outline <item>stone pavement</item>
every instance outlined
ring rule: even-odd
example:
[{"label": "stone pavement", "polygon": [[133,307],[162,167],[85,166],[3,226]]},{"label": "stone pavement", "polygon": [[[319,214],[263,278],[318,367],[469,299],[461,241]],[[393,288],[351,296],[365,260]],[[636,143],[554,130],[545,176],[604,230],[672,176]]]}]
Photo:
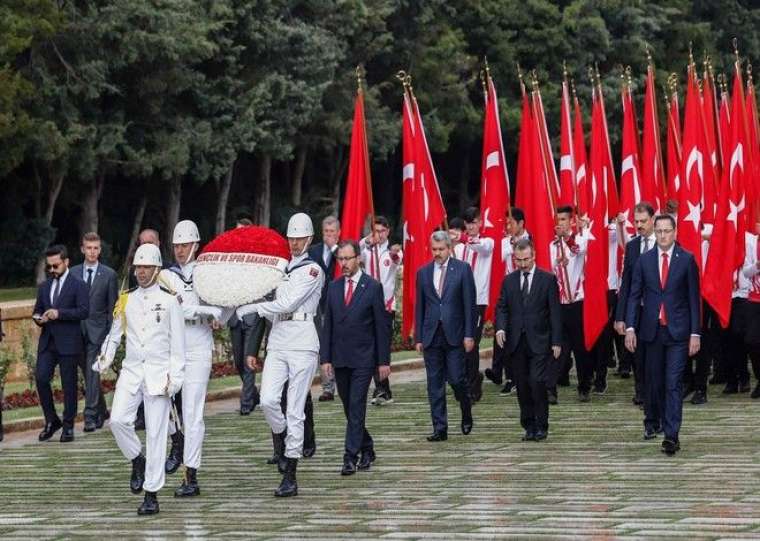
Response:
[{"label": "stone pavement", "polygon": [[209,404],[203,466],[199,473],[203,495],[191,500],[175,500],[170,493],[180,480],[179,474],[167,477],[167,485],[160,495],[161,514],[141,519],[134,514],[142,498],[128,492],[129,468],[107,430],[91,435],[78,434],[74,445],[32,443],[28,435],[0,448],[0,539],[54,539],[71,537],[164,539],[169,538],[356,539],[420,539],[609,538],[760,539],[760,450],[757,433],[760,404],[744,395],[718,396],[719,388],[713,386],[708,406],[685,406],[682,452],[670,459],[659,452],[660,440],[642,442],[640,412],[630,402],[632,381],[612,378],[609,392],[587,404],[578,403],[571,388],[560,389],[560,405],[552,408],[549,440],[542,443],[521,443],[516,396],[500,397],[496,385],[487,384],[484,400],[476,406],[474,433],[465,437],[458,432],[459,413],[450,393],[450,441],[436,444],[425,442],[430,427],[422,370],[395,375],[394,405],[369,409],[368,426],[375,439],[378,459],[371,470],[345,479],[340,476],[344,422],[339,402],[316,404],[317,455],[299,464],[299,496],[285,501],[271,496],[281,477],[264,461],[271,453],[271,438],[260,411],[247,418],[234,413],[235,400]]}]

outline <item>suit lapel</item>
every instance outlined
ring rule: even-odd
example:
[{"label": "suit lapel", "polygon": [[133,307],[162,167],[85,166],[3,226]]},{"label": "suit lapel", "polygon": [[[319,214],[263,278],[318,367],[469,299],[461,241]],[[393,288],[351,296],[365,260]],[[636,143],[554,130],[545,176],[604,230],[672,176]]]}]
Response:
[{"label": "suit lapel", "polygon": [[[456,272],[455,268],[450,257],[446,270],[446,275],[444,278],[443,288],[441,294],[441,299],[445,298],[447,292],[450,288],[451,281],[455,276]],[[434,288],[437,291],[436,285],[434,283]]]},{"label": "suit lapel", "polygon": [[[362,273],[358,283],[352,295],[350,303],[346,306],[345,299],[343,303],[344,309],[341,319],[345,318],[358,303],[360,298],[366,290],[369,278],[367,277],[366,273]],[[345,276],[342,282],[343,289],[341,290],[345,293]]]}]

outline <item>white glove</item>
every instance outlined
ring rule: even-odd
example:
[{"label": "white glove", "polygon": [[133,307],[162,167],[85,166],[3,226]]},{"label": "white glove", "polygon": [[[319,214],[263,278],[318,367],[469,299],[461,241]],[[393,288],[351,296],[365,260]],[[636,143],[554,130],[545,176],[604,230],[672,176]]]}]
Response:
[{"label": "white glove", "polygon": [[167,386],[167,394],[169,397],[173,397],[175,395],[181,390],[182,384],[173,382],[170,380]]},{"label": "white glove", "polygon": [[256,303],[249,304],[243,305],[237,308],[236,313],[239,319],[241,319],[245,316],[254,313],[258,313],[258,307]]},{"label": "white glove", "polygon": [[99,354],[96,359],[92,366],[93,370],[99,373],[103,373],[111,366],[113,359],[109,361],[104,354]]},{"label": "white glove", "polygon": [[198,314],[207,316],[212,318],[218,321],[222,318],[222,309],[218,307],[214,306],[207,306],[200,306],[195,310]]}]

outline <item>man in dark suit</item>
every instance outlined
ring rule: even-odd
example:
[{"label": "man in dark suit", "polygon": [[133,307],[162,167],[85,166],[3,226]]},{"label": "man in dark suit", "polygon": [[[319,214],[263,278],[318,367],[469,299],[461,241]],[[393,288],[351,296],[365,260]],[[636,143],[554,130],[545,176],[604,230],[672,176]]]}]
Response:
[{"label": "man in dark suit", "polygon": [[[700,303],[699,272],[693,255],[675,243],[676,227],[675,220],[670,215],[660,215],[655,220],[656,249],[651,250],[640,257],[634,269],[626,314],[626,348],[632,352],[636,350],[639,339],[644,351],[646,398],[651,403],[649,407],[659,409],[665,435],[661,450],[671,456],[680,449],[679,434],[682,417],[682,397],[683,375],[688,357],[697,353],[700,348]],[[645,425],[644,439],[655,438],[660,427]]]},{"label": "man in dark suit", "polygon": [[390,326],[386,311],[382,284],[361,271],[359,258],[360,252],[359,244],[353,240],[345,240],[338,245],[337,258],[343,277],[330,283],[327,294],[322,331],[320,338],[320,362],[323,370],[327,375],[334,374],[347,422],[343,463],[341,475],[352,475],[358,470],[367,470],[375,459],[373,439],[365,427],[367,399],[370,384],[376,371],[380,380],[386,380],[390,372]]},{"label": "man in dark suit", "polygon": [[83,236],[80,248],[84,258],[84,262],[71,268],[71,274],[81,278],[88,285],[90,304],[89,317],[81,323],[86,355],[80,357],[80,368],[84,377],[85,389],[84,432],[91,432],[98,428],[102,428],[104,421],[109,417],[106,402],[100,386],[100,374],[91,368],[110,329],[112,324],[114,306],[118,298],[117,272],[99,261],[101,250],[101,240],[97,233],[89,232]]},{"label": "man in dark suit", "polygon": [[[625,336],[625,320],[633,271],[640,255],[654,248],[656,244],[654,232],[654,208],[648,202],[642,202],[634,207],[634,225],[637,229],[638,235],[629,241],[625,246],[623,270],[617,303],[615,307],[615,329],[619,335]],[[622,378],[628,378],[632,368],[635,382],[635,389],[633,403],[640,406],[645,404],[644,397],[645,393],[644,382],[643,349],[639,348],[633,353],[626,351],[622,352],[618,371]],[[649,418],[648,425],[659,426],[660,422],[656,411],[649,411],[645,409],[645,417]]]},{"label": "man in dark suit", "polygon": [[535,264],[535,251],[531,240],[523,239],[515,244],[514,257],[517,270],[508,275],[503,282],[496,310],[496,341],[512,358],[517,387],[521,426],[526,430],[522,441],[541,441],[547,438],[549,409],[547,393],[548,372],[547,365],[553,356],[555,361],[560,358],[562,338],[562,326],[559,293],[556,276],[538,268]]},{"label": "man in dark suit", "polygon": [[456,398],[460,403],[462,415],[461,428],[463,434],[469,434],[473,426],[470,397],[465,376],[465,352],[473,351],[477,319],[476,291],[472,270],[468,264],[453,258],[451,247],[452,241],[446,231],[436,231],[431,235],[430,244],[434,260],[419,269],[416,276],[415,329],[416,351],[423,353],[427,377],[427,389],[434,432],[426,439],[432,442],[447,440],[448,432],[445,386],[447,380],[453,389]]},{"label": "man in dark suit", "polygon": [[[322,242],[310,246],[308,250],[309,257],[319,265],[325,274],[325,279],[316,320],[319,328],[322,324],[327,300],[327,290],[335,275],[336,265],[336,253],[340,236],[340,221],[334,216],[327,216],[322,221]],[[320,376],[323,391],[318,400],[321,402],[334,400],[336,383],[333,375],[328,375],[321,369]]]},{"label": "man in dark suit", "polygon": [[[41,442],[48,440],[63,426],[60,442],[69,442],[74,440],[73,428],[77,410],[77,365],[83,353],[83,343],[80,324],[89,316],[89,292],[87,286],[80,278],[69,271],[69,262],[66,247],[62,245],[53,245],[46,252],[46,267],[49,277],[39,288],[32,318],[42,329],[39,340],[35,375],[37,390],[46,423],[38,438]],[[59,418],[55,409],[51,384],[56,365],[59,366],[64,397],[63,423]]]}]

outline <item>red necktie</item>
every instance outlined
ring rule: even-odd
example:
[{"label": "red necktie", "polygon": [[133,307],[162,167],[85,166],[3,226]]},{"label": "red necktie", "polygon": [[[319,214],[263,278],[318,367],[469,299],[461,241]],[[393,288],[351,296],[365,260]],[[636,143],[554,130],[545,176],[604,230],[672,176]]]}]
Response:
[{"label": "red necktie", "polygon": [[347,292],[344,299],[345,304],[347,307],[350,303],[352,298],[354,286],[354,283],[352,279],[348,279],[348,287]]},{"label": "red necktie", "polygon": [[[661,279],[661,286],[664,293],[665,286],[667,281],[669,268],[668,257],[667,252],[662,254],[663,261],[660,275]],[[660,325],[667,325],[667,318],[666,316],[664,302],[660,306],[659,319]]]}]

